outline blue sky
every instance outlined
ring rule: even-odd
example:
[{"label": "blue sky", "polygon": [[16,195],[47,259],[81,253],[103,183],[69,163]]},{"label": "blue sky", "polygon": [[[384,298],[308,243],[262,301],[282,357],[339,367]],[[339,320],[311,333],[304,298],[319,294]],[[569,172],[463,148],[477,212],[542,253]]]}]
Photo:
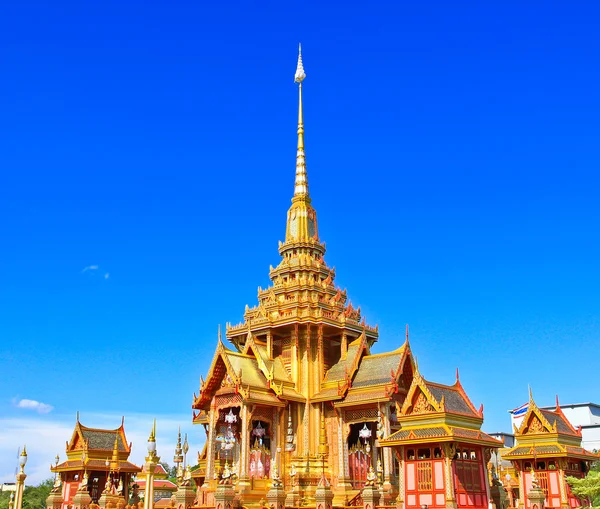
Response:
[{"label": "blue sky", "polygon": [[[297,93],[293,80],[298,42],[304,44],[306,149],[310,188],[329,264],[337,267],[337,280],[371,323],[381,326],[377,352],[397,348],[409,323],[412,347],[425,378],[452,384],[456,366],[474,404],[484,403],[486,431],[510,431],[507,410],[523,404],[530,384],[538,404],[551,405],[557,392],[563,402],[600,401],[595,364],[600,345],[599,205],[600,127],[598,8],[597,2],[103,2],[20,2],[6,4],[0,17],[0,98],[0,234],[0,371],[0,482],[14,475],[17,442],[37,442],[29,450],[33,481],[43,479],[57,451],[62,454],[78,409],[85,425],[118,427],[123,413],[135,437],[145,437],[155,415],[167,457],[171,456],[176,421],[188,428],[194,452],[203,443],[203,431],[190,426],[190,400],[213,355],[218,323],[240,322],[245,304],[255,304],[257,286],[267,287],[269,263],[275,265],[293,189]],[[48,434],[48,440],[31,439],[32,428]],[[40,402],[53,408],[20,404],[23,399]],[[144,453],[140,438],[134,445],[138,460]]]}]

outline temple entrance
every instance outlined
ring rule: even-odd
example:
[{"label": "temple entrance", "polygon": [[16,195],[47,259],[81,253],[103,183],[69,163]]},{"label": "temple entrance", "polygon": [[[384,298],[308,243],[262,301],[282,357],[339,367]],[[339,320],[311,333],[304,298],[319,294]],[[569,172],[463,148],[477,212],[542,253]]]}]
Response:
[{"label": "temple entrance", "polygon": [[226,462],[231,466],[238,464],[239,460],[240,446],[240,435],[239,431],[241,423],[240,420],[240,407],[231,408],[219,411],[219,418],[217,424],[217,433],[215,439],[217,443],[216,456],[216,464],[218,471],[222,471]]},{"label": "temple entrance", "polygon": [[255,478],[259,479],[268,478],[270,474],[271,463],[270,436],[269,423],[257,420],[252,422],[253,428],[251,434],[251,438],[252,444],[250,452],[249,474],[251,478]]},{"label": "temple entrance", "polygon": [[373,431],[376,427],[376,423],[359,423],[350,425],[350,432],[348,438],[348,456],[350,480],[353,489],[362,489],[365,485],[368,473],[370,468],[373,463],[373,448],[374,442]]}]

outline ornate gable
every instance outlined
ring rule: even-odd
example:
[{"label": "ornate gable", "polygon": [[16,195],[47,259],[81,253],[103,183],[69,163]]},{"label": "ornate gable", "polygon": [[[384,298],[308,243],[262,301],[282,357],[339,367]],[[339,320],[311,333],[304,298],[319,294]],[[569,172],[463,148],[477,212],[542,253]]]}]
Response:
[{"label": "ornate gable", "polygon": [[437,412],[441,412],[444,410],[443,401],[438,402],[427,386],[426,382],[419,372],[416,364],[412,383],[400,412],[403,416]]},{"label": "ornate gable", "polygon": [[515,435],[520,436],[532,434],[549,433],[556,433],[556,422],[553,424],[550,423],[544,414],[535,403],[530,392],[530,398],[528,410],[523,419],[518,429],[515,426]]},{"label": "ornate gable", "polygon": [[194,393],[194,397],[193,408],[200,409],[210,402],[216,391],[225,384],[231,387],[238,387],[242,385],[241,373],[236,373],[229,360],[227,354],[228,351],[223,344],[219,337],[216,351],[208,373],[206,381],[201,378],[200,388],[198,396]]}]

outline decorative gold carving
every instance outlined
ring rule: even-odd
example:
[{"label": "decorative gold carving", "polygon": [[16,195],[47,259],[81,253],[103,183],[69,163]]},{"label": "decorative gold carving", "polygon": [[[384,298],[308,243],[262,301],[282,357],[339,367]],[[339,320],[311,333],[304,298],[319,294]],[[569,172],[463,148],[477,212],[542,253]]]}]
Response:
[{"label": "decorative gold carving", "polygon": [[541,421],[540,420],[537,416],[533,416],[531,420],[530,421],[528,428],[528,432],[535,433],[539,433],[544,432],[544,427]]},{"label": "decorative gold carving", "polygon": [[449,459],[453,459],[456,453],[456,444],[452,442],[450,443],[446,443],[442,444],[444,455],[444,457]]},{"label": "decorative gold carving", "polygon": [[485,464],[486,466],[490,461],[492,452],[490,448],[484,448],[483,452],[484,456]]},{"label": "decorative gold carving", "polygon": [[427,413],[432,411],[432,407],[424,394],[420,392],[414,404],[412,413],[416,414]]}]

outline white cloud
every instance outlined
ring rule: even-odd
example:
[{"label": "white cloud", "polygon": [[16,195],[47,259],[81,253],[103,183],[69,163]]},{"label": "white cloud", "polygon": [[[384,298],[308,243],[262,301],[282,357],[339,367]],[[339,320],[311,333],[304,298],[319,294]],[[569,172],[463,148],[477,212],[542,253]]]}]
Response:
[{"label": "white cloud", "polygon": [[100,270],[100,265],[91,265],[83,268],[80,273],[87,275],[84,277],[94,277],[97,275],[102,278],[106,280],[110,278],[110,273],[105,270]]},{"label": "white cloud", "polygon": [[40,414],[44,414],[48,413],[52,411],[54,407],[51,405],[34,400],[26,399],[21,399],[14,402],[14,405],[19,408],[33,410]]},{"label": "white cloud", "polygon": [[[0,418],[0,482],[15,482],[15,469],[18,464],[18,449],[27,446],[28,460],[25,470],[27,476],[26,485],[35,485],[52,476],[50,469],[58,452],[61,461],[66,460],[65,447],[72,435],[76,419],[75,415],[64,416],[52,414],[21,418]],[[202,449],[205,439],[204,427],[191,425],[191,414],[187,413],[172,415],[129,414],[125,418],[125,430],[128,442],[132,442],[132,451],[129,460],[142,467],[147,450],[147,441],[154,417],[157,417],[157,453],[164,460],[171,463],[176,443],[178,426],[183,433],[187,433],[190,447],[187,460],[193,465],[197,462],[197,452]],[[121,425],[121,415],[111,414],[81,413],[80,420],[85,426],[107,429],[115,429]]]}]

